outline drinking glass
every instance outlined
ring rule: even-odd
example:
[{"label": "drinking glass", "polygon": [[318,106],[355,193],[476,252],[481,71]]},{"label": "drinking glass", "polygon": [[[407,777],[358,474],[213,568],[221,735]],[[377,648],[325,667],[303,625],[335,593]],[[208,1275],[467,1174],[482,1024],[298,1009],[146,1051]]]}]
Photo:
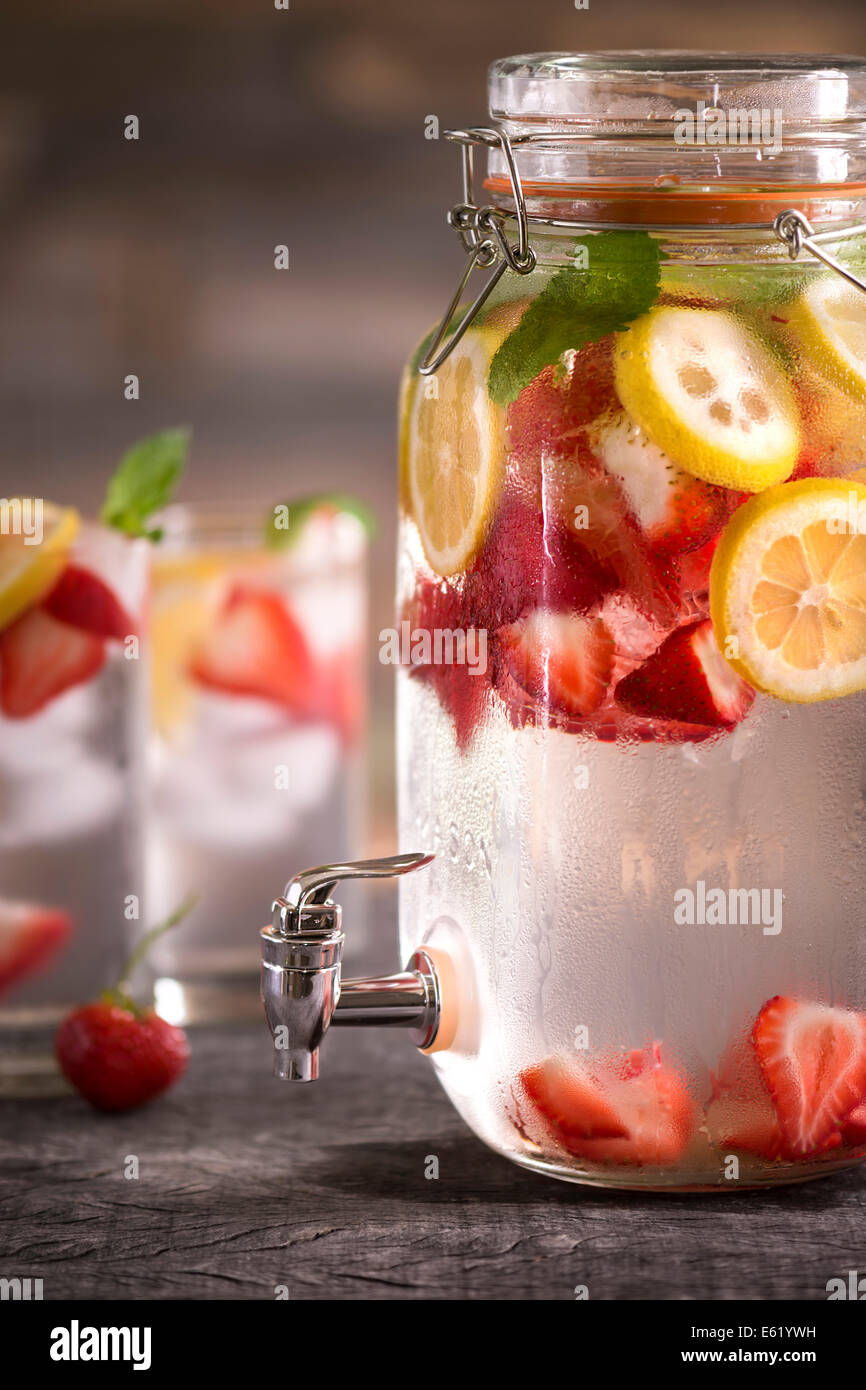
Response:
[{"label": "drinking glass", "polygon": [[0,1071],[4,1085],[15,1086],[45,1070],[50,1058],[49,1031],[70,1006],[91,1000],[115,982],[143,916],[143,812],[147,706],[146,635],[149,546],[94,523],[82,524],[68,547],[47,533],[39,544],[24,552],[32,595],[0,629]]},{"label": "drinking glass", "polygon": [[264,516],[244,508],[174,507],[165,514],[163,540],[154,570],[154,679],[149,881],[157,917],[191,893],[196,902],[181,928],[163,938],[154,951],[158,1007],[178,1021],[258,1011],[258,937],[263,899],[290,876],[295,864],[356,853],[362,831],[365,699],[364,656],[366,533],[356,515],[325,504],[306,518],[297,541],[282,549],[267,543]]}]

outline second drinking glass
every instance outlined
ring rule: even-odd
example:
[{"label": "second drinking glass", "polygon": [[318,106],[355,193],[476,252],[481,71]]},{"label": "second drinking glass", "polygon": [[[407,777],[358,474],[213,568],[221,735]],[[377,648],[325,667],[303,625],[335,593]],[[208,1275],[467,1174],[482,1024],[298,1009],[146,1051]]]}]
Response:
[{"label": "second drinking glass", "polygon": [[365,528],[358,516],[340,503],[325,500],[291,509],[291,525],[282,533],[261,513],[195,508],[170,508],[154,582],[154,737],[150,865],[151,897],[158,917],[191,891],[197,900],[182,932],[166,939],[155,954],[158,1007],[174,1019],[194,1019],[259,1007],[254,987],[263,902],[298,864],[356,854],[361,827],[362,784],[361,735],[364,719]]}]

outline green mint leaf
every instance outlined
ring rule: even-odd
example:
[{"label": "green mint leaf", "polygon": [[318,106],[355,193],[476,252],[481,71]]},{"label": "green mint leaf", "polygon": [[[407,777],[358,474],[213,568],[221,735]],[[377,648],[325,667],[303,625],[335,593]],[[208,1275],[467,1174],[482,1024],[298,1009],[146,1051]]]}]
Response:
[{"label": "green mint leaf", "polygon": [[264,531],[265,543],[272,549],[287,549],[297,543],[309,518],[319,509],[328,508],[354,516],[363,526],[368,536],[373,536],[377,528],[375,515],[364,502],[350,494],[338,492],[316,494],[277,505],[266,516]]},{"label": "green mint leaf", "polygon": [[186,466],[191,434],[188,428],[180,427],[163,431],[137,442],[125,454],[109,482],[100,515],[104,523],[131,536],[158,540],[162,533],[158,528],[148,529],[147,522],[152,514],[167,504]]},{"label": "green mint leaf", "polygon": [[587,269],[569,265],[558,271],[522,316],[519,324],[503,342],[491,361],[488,386],[492,401],[507,406],[546,366],[553,364],[569,349],[578,349],[615,331],[620,331],[652,306],[658,294],[661,253],[659,244],[645,231],[609,231],[580,237],[575,245],[575,258],[584,247]]}]

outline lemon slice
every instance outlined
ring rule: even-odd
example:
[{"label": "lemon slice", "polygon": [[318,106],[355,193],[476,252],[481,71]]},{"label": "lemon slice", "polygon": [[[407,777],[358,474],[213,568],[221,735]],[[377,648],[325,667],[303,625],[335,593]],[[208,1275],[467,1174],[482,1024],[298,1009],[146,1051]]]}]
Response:
[{"label": "lemon slice", "polygon": [[660,307],[643,316],[620,335],[615,355],[617,388],[624,408],[655,442],[679,467],[704,481],[755,493],[786,478],[794,468],[800,440],[794,393],[770,352],[752,332],[725,310]]},{"label": "lemon slice", "polygon": [[504,430],[501,412],[489,399],[486,382],[490,361],[505,335],[496,329],[470,329],[433,377],[416,377],[408,384],[404,406],[406,424],[403,433],[404,466],[411,510],[418,526],[426,557],[434,571],[446,577],[465,568],[482,544],[501,489],[505,456]]},{"label": "lemon slice", "polygon": [[188,667],[192,653],[207,632],[211,611],[203,593],[192,592],[160,601],[158,596],[153,608],[151,623],[151,674],[154,722],[164,736],[169,736],[182,726],[189,713],[193,698]]},{"label": "lemon slice", "polygon": [[[28,607],[40,601],[54,586],[66,562],[68,551],[78,531],[80,517],[74,509],[61,507],[36,499],[7,499],[0,510],[0,629],[4,628]],[[18,518],[23,518],[30,535],[23,534]]]},{"label": "lemon slice", "polygon": [[710,608],[718,645],[735,669],[754,687],[785,700],[805,703],[831,699],[866,687],[866,486],[850,479],[809,478],[772,488],[742,505],[729,522],[714,556],[710,579]]},{"label": "lemon slice", "polygon": [[152,564],[153,594],[151,616],[151,680],[154,720],[159,731],[167,736],[175,732],[188,717],[193,698],[188,669],[191,656],[206,634],[213,615],[213,605],[222,581],[229,575],[236,580],[254,578],[259,570],[273,569],[274,553],[263,546],[259,551],[237,546],[172,553],[157,547]]},{"label": "lemon slice", "polygon": [[263,547],[257,550],[240,546],[197,550],[190,553],[163,551],[158,547],[152,563],[152,575],[157,593],[168,590],[170,585],[198,585],[222,578],[227,573],[253,574],[258,570],[274,566],[274,552]]},{"label": "lemon slice", "polygon": [[866,296],[834,274],[816,281],[794,306],[792,312],[792,324],[799,333],[802,343],[811,354],[819,367],[847,391],[862,401],[866,401]]}]

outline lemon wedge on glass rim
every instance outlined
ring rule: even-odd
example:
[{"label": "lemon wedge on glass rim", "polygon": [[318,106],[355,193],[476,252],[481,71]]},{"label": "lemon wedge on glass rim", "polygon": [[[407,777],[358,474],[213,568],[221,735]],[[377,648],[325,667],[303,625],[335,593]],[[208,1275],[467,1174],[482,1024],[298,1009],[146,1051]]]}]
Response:
[{"label": "lemon wedge on glass rim", "polygon": [[798,415],[793,391],[769,349],[743,324],[725,310],[663,306],[649,311],[618,336],[615,352],[616,385],[625,410],[666,455],[687,472],[709,483],[755,493],[786,479],[793,469],[799,448]]},{"label": "lemon wedge on glass rim", "polygon": [[866,296],[835,274],[817,279],[791,308],[791,321],[802,342],[819,368],[857,399],[866,402]]},{"label": "lemon wedge on glass rim", "polygon": [[487,377],[490,363],[505,334],[497,329],[469,329],[434,375],[413,377],[404,387],[401,436],[401,474],[405,494],[418,528],[425,554],[434,571],[445,577],[465,569],[483,542],[501,490],[506,455],[502,411],[488,398]]},{"label": "lemon wedge on glass rim", "polygon": [[[0,629],[5,628],[27,608],[41,600],[54,586],[66,562],[69,549],[79,530],[79,515],[74,509],[61,507],[38,499],[16,499],[5,499],[2,508],[2,533],[0,537]],[[13,529],[13,516],[19,506],[36,510],[31,512],[31,519],[38,521],[41,528],[41,538],[29,537]]]},{"label": "lemon wedge on glass rim", "polygon": [[771,488],[743,504],[729,522],[714,554],[710,578],[710,609],[718,646],[735,670],[756,688],[787,701],[807,703],[831,699],[866,688],[866,485],[850,478],[809,478]]}]

